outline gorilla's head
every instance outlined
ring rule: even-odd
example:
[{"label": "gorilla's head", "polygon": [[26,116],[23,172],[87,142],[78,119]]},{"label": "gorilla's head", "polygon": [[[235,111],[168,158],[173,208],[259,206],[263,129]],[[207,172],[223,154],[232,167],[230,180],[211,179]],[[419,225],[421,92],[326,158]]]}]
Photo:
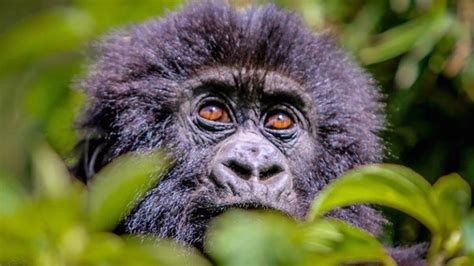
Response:
[{"label": "gorilla's head", "polygon": [[[117,231],[171,237],[200,247],[208,220],[230,207],[275,209],[297,218],[303,218],[316,194],[329,182],[345,171],[356,166],[382,160],[382,146],[377,134],[383,127],[378,93],[371,78],[352,62],[327,36],[315,33],[304,27],[298,17],[271,5],[237,10],[221,3],[207,2],[188,5],[179,12],[110,34],[98,44],[96,62],[81,85],[91,98],[81,125],[86,135],[82,143],[83,152],[75,173],[85,180],[116,157],[127,152],[164,148],[176,160],[163,179],[122,222]],[[375,234],[384,219],[369,207],[359,205],[333,211],[330,215],[344,219]]]}]

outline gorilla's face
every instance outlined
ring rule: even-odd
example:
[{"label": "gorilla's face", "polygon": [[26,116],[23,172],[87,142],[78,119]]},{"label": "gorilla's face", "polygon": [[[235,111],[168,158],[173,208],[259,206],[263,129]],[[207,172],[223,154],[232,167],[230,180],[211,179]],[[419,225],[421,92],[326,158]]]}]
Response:
[{"label": "gorilla's face", "polygon": [[[321,180],[311,177],[315,170],[315,159],[317,155],[313,122],[316,114],[309,96],[299,84],[277,73],[229,68],[220,68],[204,73],[185,83],[179,93],[177,112],[173,114],[175,122],[172,127],[174,136],[164,142],[166,147],[178,160],[175,166],[156,189],[150,193],[132,215],[124,221],[125,231],[145,233],[153,233],[163,236],[170,236],[199,245],[206,225],[211,218],[229,208],[267,208],[281,211],[295,217],[302,217],[308,209],[308,200],[322,184]],[[179,143],[173,142],[178,137]]]},{"label": "gorilla's face", "polygon": [[[91,98],[81,125],[85,133],[82,155],[75,170],[77,176],[86,180],[116,157],[127,152],[163,148],[176,160],[162,180],[123,221],[117,231],[172,237],[201,247],[207,224],[212,217],[231,207],[275,209],[297,218],[304,217],[314,196],[330,181],[345,171],[358,165],[380,161],[382,150],[377,134],[383,127],[378,93],[370,77],[346,57],[327,36],[316,34],[304,27],[297,16],[270,5],[245,9],[237,11],[222,3],[192,3],[177,13],[111,34],[100,43],[95,64],[81,85]],[[361,205],[336,210],[331,215],[344,219],[371,232],[376,233],[382,220],[371,208]]]}]

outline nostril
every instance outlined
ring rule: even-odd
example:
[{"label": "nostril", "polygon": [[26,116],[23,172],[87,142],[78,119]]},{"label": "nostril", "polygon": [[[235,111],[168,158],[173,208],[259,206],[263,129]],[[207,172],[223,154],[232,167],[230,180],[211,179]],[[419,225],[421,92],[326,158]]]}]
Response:
[{"label": "nostril", "polygon": [[263,181],[269,179],[278,174],[284,171],[282,167],[278,165],[272,165],[271,167],[264,169],[259,173],[259,180]]},{"label": "nostril", "polygon": [[239,177],[246,180],[250,179],[250,178],[252,174],[252,169],[251,167],[234,160],[232,160],[223,164],[230,169]]}]

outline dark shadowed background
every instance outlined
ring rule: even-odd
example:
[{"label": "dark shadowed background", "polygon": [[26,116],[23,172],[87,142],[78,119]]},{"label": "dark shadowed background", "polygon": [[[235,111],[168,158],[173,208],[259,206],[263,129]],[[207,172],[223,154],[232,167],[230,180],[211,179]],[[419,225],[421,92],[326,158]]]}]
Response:
[{"label": "dark shadowed background", "polygon": [[[384,137],[387,147],[386,161],[405,165],[412,168],[433,182],[440,176],[457,171],[474,186],[474,57],[472,53],[474,32],[474,0],[440,0],[279,0],[275,4],[297,11],[314,31],[328,31],[375,77],[386,96],[388,128]],[[102,33],[129,23],[140,22],[160,15],[180,5],[182,1],[162,0],[2,0],[0,7],[0,175],[19,179],[28,186],[31,167],[30,153],[37,143],[46,140],[69,163],[73,162],[72,150],[77,139],[74,123],[85,97],[74,87],[74,79],[85,72],[87,50]],[[414,220],[390,211],[396,228],[390,241],[403,243],[426,238],[424,231]],[[238,7],[257,1],[232,1]]]}]

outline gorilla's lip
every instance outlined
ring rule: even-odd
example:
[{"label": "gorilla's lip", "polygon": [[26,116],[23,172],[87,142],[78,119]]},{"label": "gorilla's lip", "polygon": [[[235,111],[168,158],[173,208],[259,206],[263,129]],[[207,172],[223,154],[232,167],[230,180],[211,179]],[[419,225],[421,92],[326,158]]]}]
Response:
[{"label": "gorilla's lip", "polygon": [[217,204],[213,206],[208,206],[202,211],[206,211],[205,212],[212,217],[213,217],[217,216],[230,209],[234,209],[257,210],[268,210],[277,211],[285,213],[288,213],[284,210],[261,202],[255,201],[243,201],[241,202],[230,202],[219,204]]}]

